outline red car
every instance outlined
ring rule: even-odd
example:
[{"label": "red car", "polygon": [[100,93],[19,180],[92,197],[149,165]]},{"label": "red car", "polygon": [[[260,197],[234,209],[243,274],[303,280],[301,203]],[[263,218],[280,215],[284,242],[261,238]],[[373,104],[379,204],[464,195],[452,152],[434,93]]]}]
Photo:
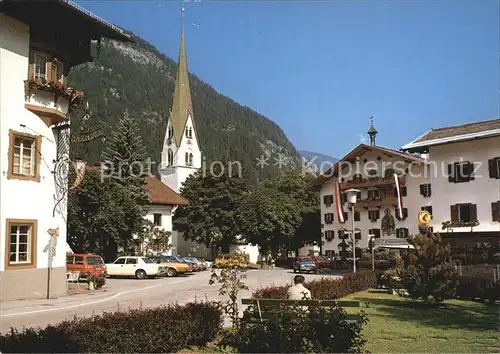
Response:
[{"label": "red car", "polygon": [[316,264],[317,268],[329,268],[331,264],[331,260],[328,257],[320,255],[318,256],[312,256],[309,258],[313,259],[314,263]]}]

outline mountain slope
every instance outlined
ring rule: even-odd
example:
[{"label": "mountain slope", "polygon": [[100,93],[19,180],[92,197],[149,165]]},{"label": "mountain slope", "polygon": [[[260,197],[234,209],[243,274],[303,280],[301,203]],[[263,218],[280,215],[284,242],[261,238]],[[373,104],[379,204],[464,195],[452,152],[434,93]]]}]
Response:
[{"label": "mountain slope", "polygon": [[319,153],[312,152],[304,150],[300,150],[299,153],[306,163],[310,164],[311,170],[314,170],[316,172],[322,173],[329,169],[334,164],[340,160],[331,156]]},{"label": "mountain slope", "polygon": [[[72,69],[69,78],[70,86],[82,90],[88,98],[92,113],[88,123],[102,127],[107,134],[125,109],[137,120],[148,156],[159,165],[160,158],[167,120],[172,103],[177,65],[173,60],[158,52],[157,48],[136,36],[136,43],[128,44],[104,40],[94,62],[81,65]],[[251,181],[266,179],[276,174],[278,168],[272,164],[274,157],[281,153],[290,161],[297,161],[299,156],[295,148],[278,125],[265,117],[219,93],[208,84],[203,82],[194,75],[190,75],[190,83],[192,94],[193,108],[202,151],[207,167],[213,161],[223,161],[227,167],[228,161],[239,161]],[[75,147],[75,153],[90,163],[96,163],[100,160],[101,142],[94,141],[82,147]],[[269,165],[263,168],[256,166],[257,158],[264,156],[271,156]],[[78,132],[83,124],[76,119],[72,123],[73,131]]]}]

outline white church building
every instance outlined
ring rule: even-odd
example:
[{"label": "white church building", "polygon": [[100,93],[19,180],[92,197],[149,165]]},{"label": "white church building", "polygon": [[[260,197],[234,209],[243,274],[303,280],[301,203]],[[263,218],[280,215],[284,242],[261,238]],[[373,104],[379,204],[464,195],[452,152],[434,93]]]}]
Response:
[{"label": "white church building", "polygon": [[[162,151],[160,168],[161,182],[176,193],[180,193],[182,186],[186,179],[202,167],[202,154],[193,110],[187,65],[184,29],[184,17],[182,24],[178,66],[172,107],[171,107]],[[175,213],[177,206],[169,205],[165,214],[164,230],[172,232],[171,241],[172,247],[168,253],[173,255],[190,256],[213,259],[212,249],[195,242],[186,241],[181,234],[172,228],[172,217]],[[256,262],[259,254],[257,246],[245,245],[235,245],[235,247],[248,254],[251,262]],[[148,217],[152,219],[157,212],[159,205],[153,205]]]}]

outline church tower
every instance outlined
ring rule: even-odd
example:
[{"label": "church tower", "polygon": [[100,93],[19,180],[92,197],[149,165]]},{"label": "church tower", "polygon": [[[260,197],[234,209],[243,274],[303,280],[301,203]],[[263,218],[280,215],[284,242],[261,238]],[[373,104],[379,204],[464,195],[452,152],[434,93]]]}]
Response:
[{"label": "church tower", "polygon": [[201,168],[202,160],[201,151],[199,145],[199,141],[195,125],[188,74],[185,44],[184,23],[184,8],[182,8],[182,17],[181,34],[177,73],[172,105],[167,124],[167,128],[162,151],[160,171],[161,177],[161,181],[175,191],[179,192],[185,180],[196,171]]}]

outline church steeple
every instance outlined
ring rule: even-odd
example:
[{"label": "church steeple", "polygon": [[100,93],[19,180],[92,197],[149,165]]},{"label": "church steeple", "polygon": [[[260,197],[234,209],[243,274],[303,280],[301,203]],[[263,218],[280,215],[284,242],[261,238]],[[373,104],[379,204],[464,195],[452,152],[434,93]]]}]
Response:
[{"label": "church steeple", "polygon": [[370,117],[371,123],[370,128],[369,126],[368,134],[370,138],[370,145],[374,146],[376,145],[375,140],[376,136],[378,133],[379,132],[375,129],[373,121],[373,117],[374,116]]},{"label": "church steeple", "polygon": [[174,141],[176,146],[180,146],[186,124],[190,114],[194,122],[192,104],[188,75],[186,51],[185,46],[184,23],[184,15],[185,9],[182,7],[182,15],[181,36],[176,80],[173,101],[171,112],[170,112],[173,129]]}]

